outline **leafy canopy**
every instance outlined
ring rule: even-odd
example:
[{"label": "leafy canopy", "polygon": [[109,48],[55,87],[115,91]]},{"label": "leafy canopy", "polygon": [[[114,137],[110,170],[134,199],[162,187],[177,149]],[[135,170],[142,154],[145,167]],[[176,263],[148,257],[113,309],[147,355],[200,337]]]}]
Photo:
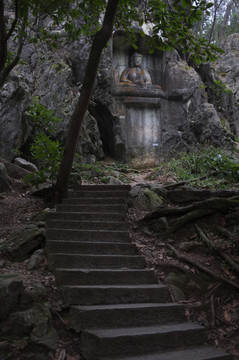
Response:
[{"label": "leafy canopy", "polygon": [[[88,36],[94,36],[101,27],[103,16],[107,6],[107,0],[1,0],[0,5],[0,41],[0,64],[4,62],[4,66],[0,67],[0,73],[8,68],[9,72],[19,62],[22,46],[28,42],[45,41],[55,47],[63,39],[77,40],[81,34]],[[190,54],[190,58],[197,63],[215,59],[215,53],[221,50],[203,38],[197,38],[192,31],[194,24],[199,21],[204,13],[208,15],[212,4],[206,0],[174,0],[169,3],[167,0],[120,0],[114,29],[122,29],[126,31],[133,46],[137,49],[135,30],[136,22],[140,27],[144,24],[150,24],[151,28],[150,51],[157,49],[165,51],[176,49],[184,53]],[[7,44],[12,38],[17,44],[15,53],[8,52],[9,57],[5,59]],[[8,21],[4,21],[6,13],[11,14]],[[141,28],[141,35],[146,36]]]}]

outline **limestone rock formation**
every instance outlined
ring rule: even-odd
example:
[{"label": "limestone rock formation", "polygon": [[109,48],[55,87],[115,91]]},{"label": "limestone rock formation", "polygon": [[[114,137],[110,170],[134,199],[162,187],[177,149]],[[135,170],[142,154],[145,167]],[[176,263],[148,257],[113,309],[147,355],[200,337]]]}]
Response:
[{"label": "limestone rock formation", "polygon": [[[122,161],[138,160],[143,165],[152,160],[156,164],[160,158],[170,156],[180,151],[188,150],[200,142],[209,142],[222,147],[230,140],[230,132],[238,136],[239,132],[238,117],[238,52],[239,34],[234,34],[229,37],[225,54],[220,57],[216,64],[204,66],[199,75],[194,69],[181,60],[177,52],[164,54],[157,52],[150,56],[146,43],[141,39],[138,50],[143,56],[143,69],[147,69],[152,80],[152,88],[148,83],[146,93],[137,88],[133,95],[125,89],[120,93],[115,85],[116,77],[127,67],[132,50],[129,44],[119,41],[120,37],[116,33],[110,46],[104,50],[99,68],[91,101],[78,142],[77,152],[84,156],[84,161],[91,162],[104,157],[104,152]],[[40,103],[56,111],[56,116],[63,119],[57,131],[57,138],[64,142],[70,118],[78,99],[91,42],[83,37],[72,43],[64,43],[56,50],[52,50],[45,44],[25,44],[22,56],[26,63],[17,66],[0,92],[0,156],[11,161],[15,158],[14,151],[19,149],[25,151],[31,140],[32,128],[25,113],[33,97],[38,95]],[[220,93],[220,105],[210,89],[213,85],[213,79],[220,79],[231,89],[231,93]],[[207,83],[206,88],[203,81]]]},{"label": "limestone rock formation", "polygon": [[0,276],[0,321],[1,321],[6,318],[11,311],[13,311],[18,303],[20,295],[23,289],[23,284],[22,282],[16,274],[3,274],[1,275]]},{"label": "limestone rock formation", "polygon": [[[40,102],[48,108],[55,111],[57,116],[63,120],[58,129],[57,134],[58,139],[63,142],[65,140],[70,119],[79,97],[80,93],[74,78],[73,69],[69,66],[67,58],[68,54],[61,49],[54,51],[48,48],[46,44],[27,44],[24,48],[22,56],[26,62],[15,67],[8,81],[0,91],[0,156],[10,161],[14,159],[14,150],[26,150],[22,146],[33,139],[29,139],[32,131],[32,127],[25,112],[30,105],[33,97],[37,96]],[[102,144],[96,120],[87,112],[80,138],[78,148],[78,152],[87,157],[94,155],[96,159],[104,157],[102,148]],[[82,57],[78,50],[78,61]]]},{"label": "limestone rock formation", "polygon": [[221,55],[215,63],[209,63],[201,65],[199,71],[205,85],[205,89],[208,95],[209,101],[213,103],[224,127],[238,137],[239,133],[239,115],[238,117],[239,109],[239,55],[238,51],[239,47],[239,34],[231,34],[225,43],[224,54]]},{"label": "limestone rock formation", "polygon": [[225,52],[218,60],[215,65],[215,73],[218,77],[221,82],[225,84],[225,88],[232,91],[222,93],[221,96],[222,100],[221,105],[222,109],[218,109],[225,113],[226,117],[230,123],[231,126],[236,135],[239,136],[239,72],[239,34],[233,34],[228,37],[226,43]]},{"label": "limestone rock formation", "polygon": [[28,86],[24,79],[21,76],[14,72],[9,78],[8,82],[0,90],[0,156],[8,160],[12,160],[14,157],[14,149],[19,149],[25,142],[30,133],[30,129],[26,119],[24,116],[24,112],[27,108],[30,102],[30,94]]}]

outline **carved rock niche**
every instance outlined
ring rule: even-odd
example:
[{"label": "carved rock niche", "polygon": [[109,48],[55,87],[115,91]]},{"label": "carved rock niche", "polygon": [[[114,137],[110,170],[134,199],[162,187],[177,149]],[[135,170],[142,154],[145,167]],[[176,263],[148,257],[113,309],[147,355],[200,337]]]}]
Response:
[{"label": "carved rock niche", "polygon": [[147,38],[138,37],[138,49],[134,50],[127,40],[124,33],[119,31],[114,34],[113,45],[113,73],[114,84],[113,88],[114,108],[114,114],[118,123],[117,129],[121,128],[121,137],[125,144],[125,160],[135,164],[148,165],[153,165],[157,163],[159,157],[158,153],[161,145],[161,139],[162,135],[161,126],[161,101],[165,99],[163,71],[164,65],[164,58],[162,53],[156,52],[153,54],[149,54],[149,47],[147,44]]}]

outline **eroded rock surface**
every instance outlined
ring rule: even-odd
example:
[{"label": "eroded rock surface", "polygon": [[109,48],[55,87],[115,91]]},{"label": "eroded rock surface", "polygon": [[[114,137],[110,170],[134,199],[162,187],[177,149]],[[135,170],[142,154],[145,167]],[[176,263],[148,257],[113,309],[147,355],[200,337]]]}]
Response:
[{"label": "eroded rock surface", "polygon": [[0,275],[0,321],[8,317],[9,313],[14,310],[19,301],[19,299],[20,295],[23,290],[23,284],[17,274],[4,274]]}]

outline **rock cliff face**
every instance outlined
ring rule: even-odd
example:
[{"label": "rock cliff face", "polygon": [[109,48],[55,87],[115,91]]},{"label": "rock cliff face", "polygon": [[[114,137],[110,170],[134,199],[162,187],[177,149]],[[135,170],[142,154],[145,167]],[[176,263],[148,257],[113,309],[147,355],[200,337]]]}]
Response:
[{"label": "rock cliff face", "polygon": [[225,51],[214,64],[207,64],[201,67],[200,72],[202,78],[205,84],[205,88],[208,94],[209,100],[214,104],[219,116],[223,122],[225,127],[227,126],[238,138],[239,134],[239,63],[239,34],[233,34],[228,37],[225,46]]},{"label": "rock cliff face", "polygon": [[[161,91],[158,100],[158,107],[156,119],[157,124],[157,149],[150,150],[148,156],[157,158],[188,149],[199,142],[207,141],[217,145],[224,146],[228,139],[227,132],[231,132],[238,136],[239,130],[238,108],[239,104],[239,79],[238,70],[239,34],[234,34],[229,37],[225,54],[220,57],[216,64],[204,66],[200,77],[194,69],[190,67],[175,54],[159,54],[154,57],[145,56],[145,66],[149,67],[155,85],[160,85]],[[25,45],[23,53],[24,65],[18,65],[14,70],[6,83],[0,91],[0,156],[11,161],[14,157],[14,149],[21,150],[29,138],[32,130],[25,113],[31,102],[33,96],[38,96],[40,102],[49,108],[55,110],[57,116],[63,119],[58,131],[58,137],[63,142],[66,136],[69,120],[77,102],[90,47],[90,42],[83,38],[71,44],[65,44],[56,50],[52,50],[46,45]],[[98,73],[92,98],[79,139],[77,151],[85,157],[86,161],[92,161],[103,158],[104,152],[123,161],[128,161],[144,156],[144,149],[131,141],[133,131],[137,131],[137,121],[133,122],[130,129],[127,115],[129,106],[119,101],[119,95],[115,96],[115,72],[118,54],[117,45],[113,42],[104,52]],[[220,104],[212,89],[215,84],[214,79],[220,79],[232,92],[220,92]],[[142,116],[142,122],[144,130],[139,130],[145,140],[146,134],[145,129],[154,122],[144,122],[146,117]],[[131,50],[129,46],[124,48],[126,63],[120,65],[125,66]],[[142,100],[137,100],[136,113],[142,104]],[[149,137],[148,142],[152,145],[156,141]],[[147,52],[142,43],[141,51]],[[146,103],[144,110],[149,107]],[[206,81],[206,88],[202,81]]]},{"label": "rock cliff face", "polygon": [[[210,103],[202,81],[199,75],[193,68],[188,66],[186,62],[182,61],[176,53],[172,53],[148,55],[146,44],[139,40],[139,48],[143,56],[142,68],[149,71],[152,79],[152,85],[138,87],[128,86],[117,80],[121,77],[117,74],[122,72],[122,70],[130,66],[128,58],[131,50],[126,46],[122,49],[123,41],[118,41],[122,34],[116,36],[113,55],[117,60],[113,59],[115,78],[113,82],[113,104],[109,105],[113,116],[112,120],[114,132],[116,155],[137,163],[150,162],[150,158],[155,164],[160,158],[170,156],[182,151],[186,151],[200,143],[205,142],[220,146],[228,145],[228,139],[227,132],[223,126],[214,105]],[[116,150],[120,146],[120,152]]]},{"label": "rock cliff face", "polygon": [[[17,66],[0,92],[0,156],[11,161],[14,157],[14,149],[21,149],[26,142],[30,135],[32,130],[25,113],[31,103],[32,98],[35,96],[39,97],[39,102],[56,112],[56,116],[63,120],[58,130],[58,137],[63,142],[66,136],[68,126],[71,115],[75,107],[80,94],[75,77],[73,60],[76,55],[81,63],[81,48],[74,52],[74,44],[72,54],[72,59],[69,58],[70,51],[61,49],[53,50],[42,44],[38,46],[31,44],[25,46],[22,56],[26,64]],[[87,157],[102,157],[102,144],[96,120],[87,112],[78,146],[78,152]]]}]

